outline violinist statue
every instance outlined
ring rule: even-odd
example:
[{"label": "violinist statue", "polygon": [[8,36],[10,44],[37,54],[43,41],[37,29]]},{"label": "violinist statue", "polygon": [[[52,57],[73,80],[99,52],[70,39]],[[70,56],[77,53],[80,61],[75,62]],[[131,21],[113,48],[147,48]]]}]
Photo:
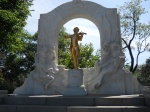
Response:
[{"label": "violinist statue", "polygon": [[83,35],[85,34],[86,36],[86,33],[82,32],[79,32],[79,28],[77,27],[76,27],[73,29],[74,33],[74,34],[67,36],[63,37],[66,38],[70,38],[71,40],[70,48],[74,63],[74,69],[78,69],[79,61],[80,51],[78,43],[78,41],[82,41]]}]

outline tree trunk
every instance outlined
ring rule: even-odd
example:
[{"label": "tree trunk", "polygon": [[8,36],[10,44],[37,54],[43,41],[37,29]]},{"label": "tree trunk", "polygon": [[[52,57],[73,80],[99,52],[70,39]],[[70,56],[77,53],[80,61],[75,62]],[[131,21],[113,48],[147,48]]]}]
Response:
[{"label": "tree trunk", "polygon": [[130,45],[128,45],[128,47],[126,48],[128,48],[131,59],[130,73],[131,72],[133,71],[134,63],[134,59]]}]

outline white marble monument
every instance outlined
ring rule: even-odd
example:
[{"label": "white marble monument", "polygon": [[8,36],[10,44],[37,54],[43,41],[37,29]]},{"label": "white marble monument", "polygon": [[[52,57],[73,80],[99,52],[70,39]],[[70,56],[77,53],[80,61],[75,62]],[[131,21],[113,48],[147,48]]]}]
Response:
[{"label": "white marble monument", "polygon": [[[73,0],[69,2],[61,5],[56,8],[48,13],[40,15],[38,30],[38,39],[37,52],[35,56],[35,68],[28,76],[22,86],[15,89],[14,94],[47,94],[52,95],[56,94],[73,95],[99,94],[138,94],[143,92],[143,87],[138,83],[137,78],[133,76],[130,72],[124,69],[124,64],[125,58],[124,54],[121,49],[122,48],[121,41],[120,29],[119,16],[116,8],[106,8],[98,4],[88,1],[77,0]],[[70,20],[76,18],[84,18],[89,20],[93,22],[97,27],[100,33],[101,47],[101,60],[96,60],[95,67],[91,68],[84,68],[80,71],[84,73],[71,73],[75,70],[70,70],[66,69],[62,66],[58,65],[58,35],[60,30],[64,24]],[[71,77],[67,74],[75,74],[71,76]],[[84,81],[81,79],[83,74]]]}]

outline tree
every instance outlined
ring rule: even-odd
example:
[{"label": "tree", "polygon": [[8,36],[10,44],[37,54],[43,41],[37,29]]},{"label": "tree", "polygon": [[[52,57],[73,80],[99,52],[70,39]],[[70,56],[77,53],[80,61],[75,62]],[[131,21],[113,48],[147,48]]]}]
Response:
[{"label": "tree", "polygon": [[22,47],[20,43],[21,42],[21,38],[23,34],[24,33],[23,28],[26,24],[26,20],[30,14],[30,12],[29,8],[32,4],[32,0],[0,0],[0,39],[0,52],[6,53],[11,52],[18,52]]},{"label": "tree", "polygon": [[98,49],[95,56],[93,53],[94,51],[93,44],[91,43],[88,44],[84,44],[86,45],[81,44],[79,45],[81,50],[81,52],[79,60],[79,67],[82,68],[90,67],[94,67],[95,63],[100,57],[100,55],[98,55]]},{"label": "tree", "polygon": [[23,82],[27,74],[31,72],[34,68],[33,63],[34,65],[34,58],[36,50],[36,48],[37,42],[36,44],[37,36],[37,32],[35,35],[31,36],[29,33],[25,32],[24,33],[24,38],[23,38],[21,43],[22,43],[23,48],[17,52],[15,53],[7,53],[6,58],[5,64],[3,65],[1,79],[6,79],[4,80],[8,82],[6,83],[3,81],[4,82],[3,85],[8,86],[4,88],[8,88],[9,86],[9,89],[8,89],[10,93],[13,92],[13,91],[16,86],[20,86]]},{"label": "tree", "polygon": [[[70,68],[72,69],[74,68],[73,61],[70,51],[70,40],[68,39],[64,39],[64,36],[67,35],[68,35],[65,30],[65,28],[62,28],[60,31],[59,36],[59,40],[58,38],[59,43],[58,48],[58,64],[61,65],[65,65],[66,68]],[[95,63],[95,61],[99,59],[100,57],[99,53],[98,55],[98,50],[96,55],[93,54],[94,50],[93,45],[92,43],[89,44],[84,44],[86,45],[81,44],[79,45],[80,47],[81,53],[80,51],[79,66],[80,68],[93,67]]]},{"label": "tree", "polygon": [[150,58],[146,60],[146,64],[142,66],[140,72],[140,76],[138,78],[139,81],[142,85],[146,86],[150,86]]},{"label": "tree", "polygon": [[[28,35],[29,35],[25,30],[24,32],[24,27],[26,24],[26,20],[30,14],[30,12],[29,8],[32,4],[32,1],[34,0],[0,0],[0,41],[0,54],[4,55],[3,56],[0,60],[2,65],[2,72],[0,80],[0,82],[4,84],[5,85],[9,83],[10,85],[9,87],[13,88],[14,82],[16,82],[18,76],[23,76],[18,74],[20,74],[24,73],[25,69],[24,68],[23,63],[25,63],[22,52],[25,48],[25,43],[23,43],[27,40],[23,37],[25,37]],[[4,78],[4,81],[1,80]]]},{"label": "tree", "polygon": [[[121,32],[122,38],[124,45],[123,49],[127,49],[130,55],[131,64],[130,65],[130,72],[134,73],[136,70],[138,66],[138,61],[139,55],[147,50],[149,45],[148,38],[150,35],[150,22],[146,23],[142,23],[140,20],[141,15],[145,14],[146,13],[145,8],[142,7],[141,3],[148,0],[132,0],[129,2],[125,2],[125,4],[123,6],[119,7],[120,16]],[[136,43],[137,51],[138,52],[136,57],[133,56],[133,46],[132,46],[134,42]],[[135,60],[136,58],[136,62]]]}]

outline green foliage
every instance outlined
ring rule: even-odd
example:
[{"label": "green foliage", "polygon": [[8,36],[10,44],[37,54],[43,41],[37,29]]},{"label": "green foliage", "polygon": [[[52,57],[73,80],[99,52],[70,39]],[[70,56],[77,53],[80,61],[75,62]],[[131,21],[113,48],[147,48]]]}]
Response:
[{"label": "green foliage", "polygon": [[[0,86],[8,84],[6,83],[8,82],[4,79],[1,68],[0,70]],[[2,88],[2,87],[1,86],[1,88]]]},{"label": "green foliage", "polygon": [[33,67],[34,61],[34,56],[35,56],[37,41],[36,43],[37,37],[37,32],[36,34],[32,36],[26,32],[24,32],[24,37],[22,37],[22,44],[23,48],[16,53],[7,53],[5,59],[6,60],[3,68],[2,69],[2,79],[5,79],[6,83],[5,81],[4,84],[1,79],[0,82],[1,83],[3,83],[2,85],[6,86],[3,88],[7,88],[9,91],[9,93],[12,93],[15,87],[19,86],[23,83],[25,78],[28,73],[34,69],[34,65]]},{"label": "green foliage", "polygon": [[13,83],[9,83],[9,81],[5,79],[3,74],[2,74],[0,70],[0,90],[8,90],[8,93],[11,94],[15,88],[15,84]]},{"label": "green foliage", "polygon": [[[124,45],[123,49],[127,49],[130,55],[130,61],[131,59],[130,68],[130,72],[134,73],[136,70],[138,66],[138,61],[139,55],[148,49],[149,43],[148,38],[150,35],[149,30],[150,32],[150,22],[146,23],[142,23],[140,20],[142,15],[148,12],[144,10],[146,9],[142,7],[141,3],[148,0],[132,0],[129,2],[125,2],[125,4],[123,6],[119,7],[120,16],[121,30],[122,38]],[[134,41],[137,47],[136,49],[137,51],[138,52],[136,57],[133,56],[133,47]],[[135,60],[136,58],[136,62]]]},{"label": "green foliage", "polygon": [[[32,49],[32,45],[31,47],[32,42],[27,41],[29,40],[33,40],[29,38],[33,37],[24,31],[24,27],[26,24],[26,20],[30,14],[30,12],[29,8],[32,4],[32,1],[34,0],[0,0],[0,46],[0,53],[3,54],[3,60],[1,57],[1,61],[3,62],[2,74],[0,77],[0,84],[4,86],[0,89],[4,88],[9,90],[9,92],[12,92],[15,86],[16,86],[21,83],[23,79],[25,74],[34,67],[31,67],[32,64],[34,59],[32,59],[33,57],[31,52],[33,52],[29,50]],[[27,57],[32,56],[29,58]]]},{"label": "green foliage", "polygon": [[138,78],[139,82],[143,85],[146,86],[150,86],[150,58],[146,60],[146,64],[142,66],[140,73],[140,76]]},{"label": "green foliage", "polygon": [[19,47],[21,47],[20,44],[21,44],[20,41],[21,41],[20,37],[22,37],[23,32],[23,28],[26,24],[26,20],[27,18],[30,14],[29,8],[32,4],[32,0],[0,0],[0,39],[1,37],[0,44],[0,52],[17,52]]},{"label": "green foliage", "polygon": [[88,43],[90,44],[86,44],[84,45],[80,44],[81,53],[80,54],[79,63],[79,67],[82,68],[90,67],[94,67],[95,63],[100,57],[97,55],[93,55],[94,50],[93,45],[92,43]]},{"label": "green foliage", "polygon": [[67,30],[63,27],[60,31],[58,41],[59,45],[58,43],[58,64],[61,65],[65,65],[67,68],[70,64],[71,67],[73,67],[73,63],[72,58],[70,52],[70,40],[68,39],[64,39],[64,36],[67,35],[68,35],[65,30]]},{"label": "green foliage", "polygon": [[[58,42],[59,40],[58,51],[58,64],[61,65],[65,65],[66,68],[70,68],[72,69],[74,68],[73,61],[70,50],[70,40],[68,39],[64,39],[64,36],[67,35],[68,35],[65,30],[65,28],[62,28],[60,31],[59,37]],[[96,55],[93,55],[94,48],[93,47],[92,43],[89,44],[84,44],[86,45],[81,44],[79,45],[80,47],[80,51],[79,66],[80,68],[93,67],[95,63],[95,61],[99,59],[99,54],[98,50]]]},{"label": "green foliage", "polygon": [[26,35],[24,35],[24,38],[22,43],[23,49],[22,49],[16,53],[12,54],[14,53],[8,53],[6,57],[6,61],[4,67],[3,72],[7,78],[8,79],[12,82],[13,80],[17,79],[18,75],[22,74],[26,75],[28,73],[32,70],[33,70],[34,57],[36,48],[36,43],[35,39],[37,35],[36,33],[34,36],[29,35],[31,34],[26,33]]}]

